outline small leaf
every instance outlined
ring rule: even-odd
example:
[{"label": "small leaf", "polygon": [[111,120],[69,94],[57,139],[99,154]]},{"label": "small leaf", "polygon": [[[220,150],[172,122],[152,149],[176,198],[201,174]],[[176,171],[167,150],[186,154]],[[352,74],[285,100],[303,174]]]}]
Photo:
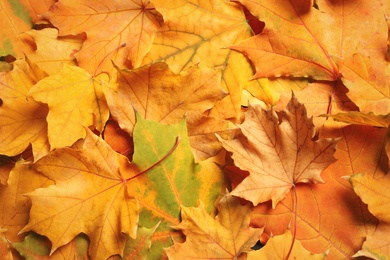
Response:
[{"label": "small leaf", "polygon": [[263,229],[256,229],[249,227],[249,216],[248,214],[249,206],[241,206],[238,199],[228,195],[222,198],[218,206],[218,216],[215,218],[207,214],[202,204],[197,208],[183,207],[181,213],[182,221],[176,228],[183,231],[186,236],[186,242],[182,243],[176,243],[165,251],[170,259],[181,259],[185,258],[200,259],[238,259],[244,253],[250,251],[252,247],[256,244]]}]

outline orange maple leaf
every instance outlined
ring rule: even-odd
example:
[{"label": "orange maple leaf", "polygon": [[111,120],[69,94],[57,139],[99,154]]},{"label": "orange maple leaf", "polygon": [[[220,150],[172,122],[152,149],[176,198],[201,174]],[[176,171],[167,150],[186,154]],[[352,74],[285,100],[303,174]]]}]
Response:
[{"label": "orange maple leaf", "polygon": [[343,259],[352,257],[361,247],[367,236],[376,229],[377,219],[368,211],[367,207],[358,197],[347,180],[343,177],[362,171],[376,175],[380,174],[387,164],[386,154],[382,151],[385,142],[387,129],[352,125],[340,129],[321,132],[326,137],[343,137],[338,143],[335,155],[337,161],[329,166],[322,174],[325,183],[321,185],[297,185],[297,195],[299,200],[297,212],[295,212],[292,197],[288,196],[273,209],[270,204],[263,203],[251,209],[251,224],[260,227],[265,226],[263,242],[267,240],[265,234],[279,235],[285,233],[285,228],[291,224],[295,214],[297,218],[296,227],[296,239],[302,242],[303,246],[315,254],[329,250],[328,259]]},{"label": "orange maple leaf", "polygon": [[232,195],[239,196],[252,202],[255,206],[260,203],[272,199],[273,209],[279,201],[281,201],[295,184],[302,182],[323,183],[320,173],[335,160],[333,155],[337,141],[333,139],[321,139],[313,142],[314,128],[312,120],[307,118],[305,107],[293,96],[291,100],[279,118],[274,111],[266,111],[258,105],[250,106],[245,115],[245,121],[240,127],[243,134],[241,138],[227,141],[219,138],[225,148],[233,154],[234,163],[243,170],[249,171],[250,175],[232,191]]},{"label": "orange maple leaf", "polygon": [[[86,69],[90,73],[94,75],[103,71],[108,72],[113,72],[112,59],[120,68],[127,62],[128,58],[131,62],[133,67],[138,67],[145,54],[149,51],[154,35],[154,31],[159,28],[162,21],[160,14],[155,9],[149,0],[119,1],[62,0],[51,7],[50,11],[43,16],[59,29],[59,36],[72,35],[86,33],[87,37],[80,52],[77,54],[77,58],[79,66]],[[124,42],[126,46],[118,49]]]},{"label": "orange maple leaf", "polygon": [[186,236],[186,241],[183,243],[176,243],[165,251],[170,259],[181,259],[185,258],[206,259],[239,259],[243,253],[250,251],[252,247],[256,244],[263,230],[262,228],[256,229],[249,227],[249,205],[241,206],[239,200],[231,196],[227,195],[219,201],[218,210],[218,215],[214,218],[206,212],[202,204],[198,208],[188,207],[182,207],[181,212],[182,222],[174,228],[176,228],[183,231]]}]

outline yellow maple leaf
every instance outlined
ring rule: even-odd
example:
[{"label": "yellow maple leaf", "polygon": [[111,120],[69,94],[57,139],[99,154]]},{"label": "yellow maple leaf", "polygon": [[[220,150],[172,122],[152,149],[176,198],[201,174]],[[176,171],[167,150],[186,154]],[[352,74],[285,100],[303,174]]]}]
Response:
[{"label": "yellow maple leaf", "polygon": [[65,64],[61,71],[42,80],[32,87],[29,94],[34,100],[47,104],[49,108],[49,112],[47,117],[48,127],[48,136],[50,143],[52,149],[71,145],[80,138],[84,138],[86,134],[84,127],[95,126],[98,131],[102,131],[105,123],[108,119],[109,113],[102,90],[103,86],[108,79],[106,74],[101,74],[95,77],[91,77],[88,73],[79,67],[71,66]]},{"label": "yellow maple leaf", "polygon": [[29,223],[20,232],[32,230],[48,237],[52,244],[51,253],[61,246],[68,243],[81,232],[85,233],[90,238],[90,256],[94,259],[105,259],[114,254],[122,254],[126,241],[125,233],[134,239],[137,232],[139,208],[137,200],[131,195],[131,191],[135,190],[134,182],[126,183],[126,179],[137,173],[134,166],[130,165],[126,157],[116,153],[102,140],[88,130],[84,145],[84,149],[60,148],[44,157],[35,164],[34,168],[57,183],[44,189],[38,189],[27,194],[32,201]]},{"label": "yellow maple leaf", "polygon": [[38,81],[35,71],[22,59],[14,63],[12,72],[0,72],[0,143],[0,154],[12,156],[22,153],[31,143],[34,157],[34,160],[37,160],[48,152],[50,148],[47,136],[47,124],[45,118],[48,112],[45,106],[28,97],[28,94],[33,85]]},{"label": "yellow maple leaf", "polygon": [[245,253],[251,250],[258,240],[263,230],[261,227],[257,229],[249,227],[249,205],[241,206],[239,200],[231,196],[227,195],[220,200],[218,207],[218,214],[215,219],[206,212],[202,204],[198,208],[188,207],[182,207],[181,213],[182,221],[176,228],[183,231],[186,236],[186,241],[183,243],[176,243],[171,247],[164,250],[170,259],[182,259],[186,258],[197,259],[239,259]]},{"label": "yellow maple leaf", "polygon": [[27,55],[28,59],[35,63],[40,68],[48,74],[50,75],[59,72],[62,68],[64,63],[71,65],[76,65],[75,60],[75,55],[80,49],[83,41],[79,38],[73,37],[66,37],[58,38],[58,30],[53,28],[48,28],[41,30],[32,30],[25,33],[31,36],[34,40],[37,46],[37,50]]},{"label": "yellow maple leaf", "polygon": [[[326,253],[318,254],[313,254],[304,248],[299,240],[295,240],[293,244],[292,244],[294,239],[291,234],[290,230],[286,230],[284,234],[277,236],[271,236],[266,245],[261,249],[256,251],[252,251],[248,253],[248,260],[265,259],[278,259],[282,260],[287,259],[288,255],[290,259],[301,259],[305,260],[316,259],[326,259]],[[292,245],[293,245],[291,252],[289,252]]]}]

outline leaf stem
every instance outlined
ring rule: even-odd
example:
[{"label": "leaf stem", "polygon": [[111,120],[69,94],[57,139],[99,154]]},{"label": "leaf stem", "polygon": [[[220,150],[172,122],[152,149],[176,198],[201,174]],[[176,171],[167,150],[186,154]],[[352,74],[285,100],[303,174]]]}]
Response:
[{"label": "leaf stem", "polygon": [[[295,184],[293,185],[294,197],[292,197],[292,205],[294,208],[294,222],[293,226],[294,226],[292,242],[289,250],[286,257],[286,260],[288,260],[290,256],[294,246],[296,236],[296,232],[297,228],[296,229],[297,221],[297,215],[298,201],[296,188]],[[295,204],[294,202],[295,200]]]},{"label": "leaf stem", "polygon": [[179,144],[181,139],[179,135],[176,139],[174,146],[169,150],[167,154],[166,154],[159,160],[145,170],[127,179],[126,178],[126,182],[130,180],[134,179],[147,172],[163,161],[172,154],[174,150],[178,147]]}]

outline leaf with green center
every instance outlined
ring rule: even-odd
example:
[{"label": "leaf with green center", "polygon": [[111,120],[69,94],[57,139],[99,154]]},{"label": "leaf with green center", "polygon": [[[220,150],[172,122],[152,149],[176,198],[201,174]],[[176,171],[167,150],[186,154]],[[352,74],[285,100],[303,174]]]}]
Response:
[{"label": "leaf with green center", "polygon": [[49,108],[49,112],[47,117],[48,127],[48,136],[50,143],[52,149],[61,147],[70,146],[79,139],[86,136],[84,127],[95,126],[98,131],[102,131],[109,116],[109,112],[105,100],[102,88],[105,83],[108,79],[106,74],[100,74],[94,78],[81,68],[64,64],[64,68],[59,72],[43,79],[31,88],[29,94],[35,100],[47,104]]},{"label": "leaf with green center", "polygon": [[180,238],[180,233],[174,232],[171,227],[180,223],[180,208],[184,206],[186,207],[197,206],[199,201],[203,203],[207,212],[211,212],[215,201],[221,192],[224,178],[220,168],[213,162],[209,159],[199,163],[195,163],[188,140],[187,131],[185,120],[176,125],[161,125],[156,122],[142,119],[138,114],[134,132],[135,152],[133,156],[133,163],[141,170],[146,169],[165,155],[167,151],[165,147],[173,147],[176,137],[180,136],[180,141],[174,153],[144,175],[140,176],[134,180],[137,184],[136,197],[142,207],[140,215],[140,225],[147,227],[152,227],[161,220],[161,223],[156,231],[153,240],[153,244],[150,253],[150,257],[154,259],[160,259],[163,253],[162,248],[172,245],[172,239]]}]

